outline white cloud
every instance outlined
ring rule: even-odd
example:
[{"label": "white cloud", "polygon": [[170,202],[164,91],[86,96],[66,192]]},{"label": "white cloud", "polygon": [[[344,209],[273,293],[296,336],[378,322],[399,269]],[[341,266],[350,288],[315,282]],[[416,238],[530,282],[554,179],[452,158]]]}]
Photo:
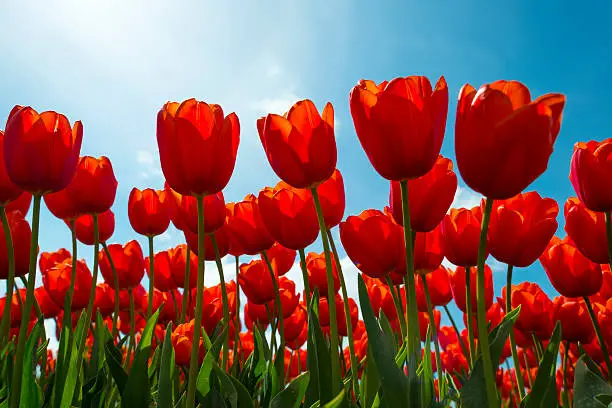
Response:
[{"label": "white cloud", "polygon": [[263,115],[270,113],[283,114],[288,111],[291,106],[300,99],[292,90],[283,90],[278,97],[268,98],[267,97],[259,100],[254,103],[252,107],[258,114]]},{"label": "white cloud", "polygon": [[482,198],[480,194],[474,192],[466,188],[459,186],[457,189],[451,208],[471,208],[479,205]]},{"label": "white cloud", "polygon": [[272,63],[267,67],[266,72],[266,76],[269,78],[274,78],[279,76],[282,72],[283,71],[280,65],[276,63]]},{"label": "white cloud", "polygon": [[163,174],[160,167],[159,160],[156,154],[146,150],[138,150],[136,153],[136,162],[140,165],[141,169],[140,174],[142,178],[161,177]]}]

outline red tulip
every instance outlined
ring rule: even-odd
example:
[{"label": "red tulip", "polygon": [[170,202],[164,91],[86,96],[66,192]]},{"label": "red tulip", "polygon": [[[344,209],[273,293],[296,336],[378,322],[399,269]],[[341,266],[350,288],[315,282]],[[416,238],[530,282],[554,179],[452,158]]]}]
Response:
[{"label": "red tulip", "polygon": [[[295,261],[296,255],[296,251],[285,247],[278,243],[275,243],[270,249],[266,251],[268,257],[276,275],[279,276],[285,275],[293,266]],[[263,261],[263,254],[262,259]]]},{"label": "red tulip", "polygon": [[163,173],[170,186],[177,192],[183,195],[204,196],[218,193],[227,185],[234,169],[240,136],[240,127],[238,118],[234,112],[225,117],[222,108],[218,105],[188,99],[180,104],[176,102],[167,102],[157,114],[157,139]]},{"label": "red tulip", "polygon": [[[217,249],[219,252],[219,258],[221,259],[229,253],[230,245],[229,228],[225,225],[213,233],[205,234],[204,241],[204,259],[208,261],[212,261],[216,260],[215,250],[212,241],[212,237],[214,236],[217,245]],[[187,228],[184,232],[185,239],[192,252],[198,255],[198,234],[192,232]]]},{"label": "red tulip", "polygon": [[164,233],[168,228],[170,221],[170,216],[167,203],[166,192],[163,190],[146,189],[142,191],[134,187],[129,195],[128,210],[128,215],[131,226],[137,233],[147,236],[155,236]]},{"label": "red tulip", "polygon": [[591,211],[580,201],[574,197],[567,198],[564,208],[565,218],[565,230],[575,245],[580,251],[584,255],[592,261],[601,264],[606,264],[610,262],[607,241],[605,214],[600,212]]},{"label": "red tulip", "polygon": [[[147,292],[141,284],[139,284],[132,289],[135,306],[135,310],[138,314],[144,312],[147,308],[148,303]],[[129,293],[128,289],[121,289],[119,293],[120,305],[120,311],[130,311]]]},{"label": "red tulip", "polygon": [[[348,333],[347,328],[343,299],[340,295],[336,295],[335,301],[336,305],[336,317],[338,329],[338,334],[341,336],[347,336]],[[319,300],[319,318],[321,326],[325,330],[329,330],[330,322],[328,299],[322,296]],[[351,297],[348,300],[351,323],[352,327],[356,327],[358,319],[358,308],[356,303]]]},{"label": "red tulip", "polygon": [[[466,311],[466,269],[463,267],[457,267],[453,272],[451,269],[449,276],[453,297],[458,308],[465,313]],[[485,306],[487,310],[492,306],[494,296],[493,291],[492,272],[489,266],[485,264]],[[471,303],[472,311],[476,311],[477,307],[477,268],[473,266],[470,270],[470,285]]]},{"label": "red tulip", "polygon": [[68,186],[74,176],[79,160],[83,129],[81,122],[77,120],[72,127],[65,116],[52,111],[43,112],[39,114],[30,107],[15,106],[9,115],[5,130],[3,148],[6,171],[11,181],[20,188],[31,193],[42,194],[59,191]]},{"label": "red tulip", "polygon": [[350,92],[350,108],[357,135],[372,165],[381,176],[389,180],[406,180],[421,177],[431,170],[439,154],[444,136],[448,106],[448,89],[444,76],[439,79],[434,90],[426,77],[418,76],[412,76],[383,82],[378,85],[369,80],[361,80]]},{"label": "red tulip", "polygon": [[284,337],[287,342],[291,342],[295,340],[299,337],[303,330],[307,325],[308,317],[306,307],[299,305],[284,321]]},{"label": "red tulip", "polygon": [[401,228],[383,213],[377,210],[365,210],[358,216],[350,216],[340,224],[340,237],[348,256],[363,273],[375,278],[380,278],[394,270],[401,260],[403,249],[403,237]]},{"label": "red tulip", "polygon": [[532,101],[528,88],[516,81],[497,81],[491,84],[483,85],[478,91],[467,83],[460,91],[455,129],[455,148],[458,168],[463,179],[469,187],[487,197],[495,199],[508,199],[518,194],[525,189],[546,170],[553,146],[560,129],[562,112],[565,104],[565,96],[558,94],[546,94]]},{"label": "red tulip", "polygon": [[[431,323],[430,317],[428,313],[424,312],[419,312],[418,316],[419,326],[419,330],[421,341],[425,341],[427,338],[427,330]],[[441,318],[441,314],[439,310],[434,310],[434,320],[437,331],[440,327]],[[433,330],[431,335],[433,337]]]},{"label": "red tulip", "polygon": [[60,312],[60,307],[52,299],[44,287],[45,286],[40,286],[34,290],[34,294],[36,301],[40,308],[42,315],[46,318],[53,318],[57,316]]},{"label": "red tulip", "polygon": [[[180,316],[182,303],[182,294],[175,289],[171,291],[164,292],[154,289],[153,300],[153,305],[152,309],[155,311],[161,308],[159,317],[159,321],[166,323],[172,321],[177,321],[179,316]],[[176,305],[174,302],[176,298]]]},{"label": "red tulip", "polygon": [[[195,234],[198,232],[198,222],[197,201],[195,197],[191,196],[183,196],[174,192],[174,197],[175,209],[174,222],[177,227],[183,231],[188,230]],[[204,231],[207,233],[213,233],[225,224],[226,216],[226,210],[224,197],[222,192],[206,196],[203,200],[204,212]]]},{"label": "red tulip", "polygon": [[5,206],[9,203],[19,198],[24,192],[21,188],[14,184],[9,177],[6,171],[5,161],[4,156],[4,149],[2,148],[4,141],[4,132],[0,131],[0,206]]},{"label": "red tulip", "polygon": [[66,260],[71,259],[71,254],[66,248],[62,248],[54,252],[41,252],[39,260],[39,270],[43,273],[49,269]]},{"label": "red tulip", "polygon": [[453,298],[450,284],[449,273],[445,266],[440,266],[432,272],[420,277],[422,278],[416,280],[417,304],[419,311],[423,312],[427,312],[427,306],[422,279],[426,279],[430,295],[432,306],[446,306]]},{"label": "red tulip", "polygon": [[[280,277],[278,280],[279,290],[279,294],[281,302],[283,317],[288,318],[295,310],[299,303],[300,295],[296,294],[296,290],[295,283],[291,280],[285,277]],[[275,311],[275,305],[274,301],[270,301],[268,306],[271,311]],[[277,313],[272,312],[276,317]]]},{"label": "red tulip", "polygon": [[568,298],[574,298],[594,295],[599,291],[602,285],[602,274],[600,265],[592,262],[579,252],[575,246],[566,240],[561,240],[554,236],[547,249],[540,257],[540,261],[552,284],[559,293]]},{"label": "red tulip", "polygon": [[344,184],[342,175],[337,168],[333,173],[331,177],[322,183],[317,188],[317,193],[318,193],[325,223],[328,230],[339,224],[342,220],[344,216],[345,206],[345,195]]},{"label": "red tulip", "polygon": [[[115,267],[118,279],[119,289],[126,289],[135,287],[139,284],[144,274],[144,260],[142,250],[138,242],[133,240],[122,246],[121,244],[114,244],[108,245],[108,249]],[[105,251],[100,251],[98,255],[100,270],[105,281],[107,283],[116,289],[113,274],[109,260]]]},{"label": "red tulip", "polygon": [[[169,292],[177,288],[177,284],[172,275],[171,261],[170,256],[168,251],[160,251],[154,255],[154,266],[155,264],[154,273],[154,284],[155,288],[162,292]],[[150,264],[149,257],[147,257],[144,262],[146,269],[147,275],[150,276]]]},{"label": "red tulip", "polygon": [[576,143],[571,161],[570,174],[570,180],[579,198],[590,211],[607,212],[612,210],[612,193],[609,191],[612,187],[612,158],[610,154],[612,151],[612,139],[607,139],[601,142],[593,141]]},{"label": "red tulip", "polygon": [[[75,221],[75,231],[77,239],[82,243],[86,245],[94,245],[95,243],[93,224],[93,216],[89,214],[85,214],[78,217]],[[102,213],[98,214],[98,236],[99,242],[107,242],[114,233],[115,225],[115,217],[113,212],[110,209]]]},{"label": "red tulip", "polygon": [[169,265],[171,271],[170,274],[174,280],[177,287],[184,288],[185,275],[187,258],[189,258],[190,265],[189,288],[191,289],[196,287],[197,283],[197,270],[198,266],[197,261],[197,255],[190,251],[188,257],[187,252],[187,245],[181,244],[174,248],[171,248],[167,250]]},{"label": "red tulip", "polygon": [[[189,365],[191,352],[193,345],[194,319],[190,321],[190,322],[178,325],[174,330],[171,336],[172,345],[175,353],[175,363],[181,366],[185,366]],[[199,358],[201,361],[204,357],[204,349],[202,341],[200,339],[199,350]]]},{"label": "red tulip", "polygon": [[471,209],[459,208],[461,209],[451,209],[449,214],[444,217],[441,226],[443,251],[447,259],[452,263],[459,266],[473,266],[477,265],[478,257],[478,250],[480,239],[480,234],[482,215],[482,211],[481,207],[475,207]]},{"label": "red tulip", "polygon": [[[328,292],[325,253],[320,254],[312,252],[307,254],[306,261],[306,266],[310,290],[313,294],[316,288],[319,290],[319,296],[327,298]],[[332,273],[333,277],[334,293],[337,293],[340,287],[340,283],[337,269],[335,259],[331,253]]]},{"label": "red tulip", "polygon": [[32,200],[32,195],[28,192],[23,192],[18,198],[12,201],[5,205],[5,211],[8,213],[15,211],[21,212],[25,217],[29,210]]},{"label": "red tulip", "polygon": [[238,280],[241,288],[248,299],[252,302],[259,305],[263,305],[275,299],[275,292],[273,282],[271,278],[270,273],[266,265],[260,260],[254,260],[249,263],[240,265],[240,272],[238,276]]},{"label": "red tulip", "polygon": [[582,299],[572,299],[561,297],[554,298],[554,320],[561,322],[561,335],[563,340],[575,343],[579,342],[584,344],[588,344],[593,340],[595,333],[585,304]]},{"label": "red tulip", "polygon": [[[552,318],[553,304],[546,294],[536,283],[526,282],[517,285],[513,285],[511,293],[511,307],[514,309],[520,306],[521,310],[515,325],[515,327],[528,335],[535,334],[541,340],[545,340],[549,339],[553,328],[553,322]],[[506,305],[506,291],[504,287],[503,296],[503,304]]]},{"label": "red tulip", "polygon": [[67,188],[67,192],[68,198],[79,215],[85,214],[102,213],[110,209],[114,201],[117,187],[117,183],[110,160],[104,156],[97,158],[85,156],[80,158],[74,177]]},{"label": "red tulip", "polygon": [[248,299],[244,309],[245,324],[249,330],[253,330],[254,324],[258,324],[261,328],[265,328],[269,323],[269,317],[265,305],[260,305],[256,304],[249,300]]},{"label": "red tulip", "polygon": [[[12,328],[16,327],[18,329],[21,322],[22,307],[21,306],[25,301],[26,289],[19,289],[14,291],[11,299],[10,310],[10,327]],[[5,306],[7,300],[5,296],[0,299],[0,311],[4,311]],[[12,339],[12,334],[8,337]]]},{"label": "red tulip", "polygon": [[46,194],[44,198],[45,203],[50,212],[56,217],[62,220],[73,220],[79,217],[80,213],[79,209],[76,207],[76,203],[72,200],[69,193],[69,189],[67,188],[54,193]]},{"label": "red tulip", "polygon": [[103,317],[111,316],[114,310],[115,302],[115,293],[111,286],[105,283],[101,283],[96,286],[96,290],[94,302],[94,312],[99,311]]},{"label": "red tulip", "polygon": [[305,248],[315,241],[319,232],[319,226],[311,192],[306,190],[293,188],[283,182],[279,182],[274,189],[267,187],[260,191],[258,198],[259,209],[263,223],[270,234],[277,242],[286,247],[297,250]]},{"label": "red tulip", "polygon": [[[457,188],[457,177],[453,170],[453,164],[451,160],[439,155],[431,170],[423,176],[408,181],[408,195],[410,206],[411,227],[413,231],[426,232],[433,230],[440,223],[452,204]],[[400,183],[396,181],[391,181],[389,197],[390,208],[394,219],[398,224],[403,226],[403,215],[401,198]]]},{"label": "red tulip", "polygon": [[[444,258],[442,243],[441,228],[437,228],[427,233],[416,233],[413,245],[414,245],[414,269],[416,273],[425,275],[437,269],[441,264]],[[398,264],[398,268],[405,275],[404,269],[406,265],[405,258]]]},{"label": "red tulip", "polygon": [[491,216],[488,233],[488,248],[492,256],[501,262],[520,267],[526,267],[535,262],[545,249],[558,227],[556,219],[559,209],[555,200],[548,198],[543,198],[536,192],[528,192],[503,201],[495,201]]},{"label": "red tulip", "polygon": [[[23,215],[19,212],[12,212],[7,214],[8,223],[13,243],[13,248],[15,267],[15,276],[23,276],[29,273],[31,241],[31,229],[28,221],[24,219]],[[7,279],[9,270],[8,263],[8,253],[5,239],[0,239],[0,279]]]},{"label": "red tulip", "polygon": [[257,122],[259,136],[269,162],[275,173],[284,181],[296,188],[308,188],[316,186],[330,178],[336,167],[337,153],[334,132],[334,111],[331,104],[327,103],[321,116],[313,102],[309,100],[303,100],[294,104],[286,115],[269,114],[264,118],[260,118]]},{"label": "red tulip", "polygon": [[261,217],[257,197],[249,193],[242,202],[234,203],[227,204],[228,217],[227,222],[232,242],[236,241],[245,254],[250,255],[254,255],[268,249],[274,244],[274,240],[270,235],[265,226]]},{"label": "red tulip", "polygon": [[[42,281],[47,292],[53,301],[62,309],[64,305],[64,301],[70,286],[72,271],[72,259],[68,259],[46,270],[42,271]],[[74,291],[71,308],[74,312],[83,309],[87,306],[89,299],[89,291],[92,284],[92,276],[90,271],[86,264],[83,260],[77,260],[76,279],[74,286]]]},{"label": "red tulip", "polygon": [[612,273],[609,264],[601,264],[602,272],[602,285],[599,291],[594,295],[590,297],[592,302],[600,303],[605,305],[610,298],[612,298]]}]

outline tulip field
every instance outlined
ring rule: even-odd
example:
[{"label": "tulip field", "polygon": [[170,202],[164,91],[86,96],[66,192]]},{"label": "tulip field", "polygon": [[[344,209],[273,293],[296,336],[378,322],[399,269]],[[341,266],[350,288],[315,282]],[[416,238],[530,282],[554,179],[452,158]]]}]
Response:
[{"label": "tulip field", "polygon": [[[165,184],[131,191],[128,202],[115,202],[118,183],[110,159],[83,155],[84,124],[55,111],[15,105],[0,135],[0,284],[7,287],[0,301],[0,408],[35,407],[78,407],[385,408],[612,407],[612,178],[612,140],[575,142],[569,179],[576,195],[562,202],[542,196],[530,186],[546,171],[561,127],[566,98],[557,92],[534,97],[522,82],[500,80],[476,88],[466,83],[459,92],[456,112],[449,111],[449,90],[444,76],[432,83],[425,76],[407,76],[379,83],[361,79],[348,94],[354,133],[374,170],[388,183],[388,206],[345,214],[345,185],[338,163],[333,104],[318,107],[309,99],[297,101],[285,112],[271,112],[254,123],[242,123],[232,109],[194,99],[165,103],[156,115],[156,140]],[[223,192],[234,172],[241,132],[246,126],[257,130],[268,164],[281,181],[248,193],[241,202],[226,202]],[[55,252],[39,251],[41,205],[45,207],[71,231],[72,242],[57,241]],[[115,218],[112,206],[126,206],[134,240],[114,243]],[[514,270],[536,264],[560,296],[553,297],[536,283],[513,276]],[[460,179],[483,200],[475,208],[451,208]],[[181,232],[184,243],[166,250],[156,250],[156,244],[172,223]],[[357,279],[347,279],[339,253],[345,253],[359,271]],[[454,138],[455,160],[439,155],[445,135]],[[506,284],[495,288],[491,263],[505,268]],[[302,279],[291,280],[286,273],[298,262]],[[205,276],[218,276],[219,285],[205,287]],[[44,321],[54,320],[55,332],[49,332]]]}]

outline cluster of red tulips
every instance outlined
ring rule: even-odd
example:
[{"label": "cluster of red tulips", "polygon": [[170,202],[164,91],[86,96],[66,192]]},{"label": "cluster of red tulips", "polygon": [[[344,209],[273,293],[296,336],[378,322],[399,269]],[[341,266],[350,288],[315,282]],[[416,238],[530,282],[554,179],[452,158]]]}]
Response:
[{"label": "cluster of red tulips", "polygon": [[[320,113],[310,99],[296,102],[285,115],[269,114],[255,124],[270,165],[282,181],[236,203],[225,203],[223,191],[233,173],[240,137],[239,118],[216,105],[194,100],[166,103],[157,115],[157,140],[165,184],[163,190],[133,188],[127,206],[132,230],[148,239],[148,257],[135,239],[122,245],[110,243],[116,225],[112,209],[118,184],[108,157],[80,156],[83,126],[58,113],[17,106],[10,112],[4,133],[0,132],[0,211],[5,239],[0,239],[0,278],[7,282],[6,296],[0,300],[0,399],[2,406],[205,406],[344,407],[539,406],[589,407],[612,402],[609,348],[612,344],[612,219],[612,140],[576,144],[569,177],[578,197],[570,197],[564,205],[566,239],[556,238],[558,202],[525,190],[545,171],[561,126],[565,96],[551,93],[532,100],[529,90],[517,81],[498,81],[476,89],[466,84],[460,92],[455,123],[456,165],[465,184],[484,197],[479,207],[450,209],[459,183],[451,160],[440,155],[447,120],[448,87],[441,77],[433,89],[427,78],[414,76],[384,82],[360,81],[350,93],[350,109],[357,135],[374,169],[390,183],[389,206],[345,217],[345,185],[337,164],[333,106],[328,103]],[[52,214],[64,221],[72,233],[72,249],[38,253],[40,208],[42,199]],[[538,259],[560,297],[552,299],[535,283],[512,284],[513,268],[530,266]],[[348,296],[342,265],[331,231],[337,225],[343,249],[359,270],[360,320],[357,301]],[[155,253],[154,238],[164,233],[171,223],[184,233],[185,244]],[[507,287],[495,291],[487,256],[507,265]],[[43,320],[55,319],[60,349],[49,351]],[[93,268],[77,258],[77,241],[94,247]],[[223,257],[234,256],[237,281],[225,281]],[[286,276],[298,258],[304,292]],[[453,301],[463,314],[464,329],[459,328],[448,306]],[[219,273],[220,285],[204,287],[204,273]],[[321,236],[323,253],[305,252]],[[216,261],[217,271],[207,271],[205,261]],[[453,326],[440,326],[442,310]],[[43,286],[34,287],[37,273],[41,273]],[[24,218],[33,202],[31,224]],[[148,289],[140,283],[146,271]],[[456,267],[443,266],[444,257]],[[248,301],[241,306],[240,291]]]}]

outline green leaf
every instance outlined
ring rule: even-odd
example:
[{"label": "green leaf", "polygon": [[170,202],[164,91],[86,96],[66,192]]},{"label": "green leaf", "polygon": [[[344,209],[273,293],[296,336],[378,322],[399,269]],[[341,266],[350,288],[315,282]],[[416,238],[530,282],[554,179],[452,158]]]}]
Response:
[{"label": "green leaf", "polygon": [[148,371],[148,361],[150,354],[153,334],[161,309],[160,307],[148,320],[146,324],[139,342],[136,348],[132,364],[125,387],[121,395],[121,406],[124,408],[148,408],[151,400]]},{"label": "green leaf", "polygon": [[34,327],[27,340],[25,347],[25,353],[23,362],[24,368],[22,374],[22,385],[19,402],[20,402],[20,406],[29,407],[39,407],[42,402],[42,394],[40,388],[36,382],[35,373],[36,359],[35,361],[37,343],[41,334],[43,323],[41,318]]},{"label": "green leaf", "polygon": [[556,365],[559,347],[561,340],[561,324],[557,322],[549,343],[542,359],[539,365],[538,372],[530,392],[522,401],[521,407],[526,408],[545,408],[558,406],[556,379]]},{"label": "green leaf", "polygon": [[283,390],[274,397],[271,402],[270,408],[298,408],[303,400],[310,380],[310,376],[309,372],[304,372],[297,377]]},{"label": "green leaf", "polygon": [[[379,389],[380,387],[380,380],[377,368],[376,367],[373,358],[367,359],[361,381],[361,387],[360,391],[361,403],[364,408],[368,408],[372,407]],[[371,351],[368,351],[368,356],[372,355]]]},{"label": "green leaf", "polygon": [[107,365],[113,378],[114,379],[120,394],[124,392],[123,391],[127,382],[128,376],[122,366],[122,357],[121,352],[114,344],[112,339],[108,339],[105,345],[105,352]]},{"label": "green leaf", "polygon": [[340,393],[334,397],[331,401],[324,405],[323,408],[336,408],[340,406],[344,402],[345,396],[345,389],[342,389]]},{"label": "green leaf", "polygon": [[[460,399],[463,406],[470,407],[484,407],[488,406],[488,402],[486,393],[483,362],[481,358],[477,358],[469,377],[462,386],[460,394]],[[489,341],[493,372],[496,372],[505,343],[520,312],[520,307],[507,313],[501,323],[489,333]]]},{"label": "green leaf", "polygon": [[244,407],[246,408],[253,407],[254,405],[252,398],[245,386],[239,381],[234,377],[228,374],[228,376],[233,383],[238,395],[238,405],[240,408]]},{"label": "green leaf", "polygon": [[159,389],[158,404],[159,408],[172,408],[174,403],[173,399],[174,397],[172,388],[173,384],[174,370],[175,362],[174,351],[171,340],[172,330],[172,322],[170,322],[167,328],[164,341],[162,348],[161,363],[159,374]]},{"label": "green leaf", "polygon": [[409,401],[408,384],[406,377],[401,369],[397,366],[394,358],[393,347],[389,338],[384,334],[376,320],[369,298],[366,286],[360,275],[358,280],[359,292],[359,297],[362,313],[368,336],[369,348],[371,354],[368,359],[373,358],[380,377],[381,386],[387,402],[391,407],[406,407],[411,406]]},{"label": "green leaf", "polygon": [[63,383],[59,384],[62,388],[58,390],[58,395],[62,396],[59,405],[54,405],[58,408],[71,406],[73,401],[74,395],[76,391],[77,382],[81,369],[81,364],[82,356],[78,356],[78,351],[79,345],[88,332],[88,325],[86,313],[81,313],[75,332],[74,341],[71,342],[71,348],[69,352],[69,358],[67,370],[63,379]]},{"label": "green leaf", "polygon": [[587,408],[597,408],[606,407],[606,405],[595,398],[600,395],[612,395],[612,385],[609,384],[590,368],[588,363],[589,357],[584,354],[577,362],[575,367],[574,392],[574,399],[573,403],[574,407]]},{"label": "green leaf", "polygon": [[198,374],[196,385],[197,396],[200,401],[204,401],[211,389],[211,373],[213,369],[213,365],[216,361],[225,338],[227,334],[227,330],[224,330],[215,340],[210,349],[206,353]]},{"label": "green leaf", "polygon": [[434,385],[433,370],[431,358],[431,332],[430,327],[428,327],[423,359],[420,368],[422,380],[421,385],[421,390],[422,406],[429,407],[434,400]]},{"label": "green leaf", "polygon": [[[308,364],[308,369],[311,374],[311,378],[307,393],[307,405],[312,401],[320,400],[321,405],[330,401],[334,398],[332,387],[333,383],[331,376],[331,360],[329,347],[323,335],[320,325],[318,315],[318,303],[314,304],[315,300],[318,302],[318,298],[313,296],[309,313],[308,324],[308,353],[307,358]],[[313,384],[315,380],[319,380],[317,384]],[[317,396],[313,393],[318,390]]]},{"label": "green leaf", "polygon": [[243,408],[253,407],[253,402],[247,390],[234,378],[220,368],[218,364],[214,363],[213,366],[213,370],[219,380],[221,390],[220,394],[224,397],[225,400],[229,402],[232,408]]}]

